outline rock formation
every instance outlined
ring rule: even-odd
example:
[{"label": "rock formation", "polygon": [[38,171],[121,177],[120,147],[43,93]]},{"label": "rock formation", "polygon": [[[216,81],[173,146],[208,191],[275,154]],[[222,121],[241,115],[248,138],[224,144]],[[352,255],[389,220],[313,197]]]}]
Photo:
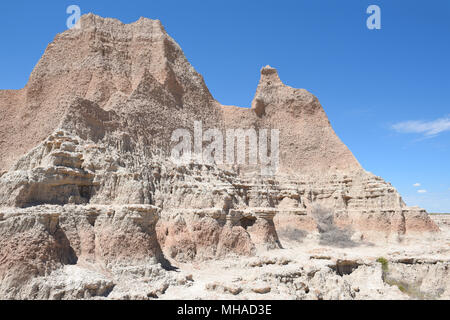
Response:
[{"label": "rock formation", "polygon": [[[33,280],[72,267],[87,265],[121,275],[124,269],[140,269],[142,274],[159,272],[156,265],[170,268],[169,260],[182,262],[218,258],[230,255],[253,255],[256,251],[282,247],[279,237],[283,233],[317,231],[317,224],[311,212],[318,205],[332,213],[336,228],[348,228],[364,239],[377,240],[399,239],[410,234],[439,231],[423,209],[407,207],[393,186],[363,169],[353,155],[335,134],[326,115],[317,98],[305,90],[288,87],[281,82],[275,69],[268,66],[261,69],[261,77],[251,109],[222,105],[213,98],[203,79],[188,62],[178,44],[167,34],[159,21],[142,18],[134,23],[126,25],[114,19],[105,19],[88,13],[80,19],[81,29],[72,29],[56,36],[33,71],[24,89],[0,91],[0,297],[20,297],[26,294],[40,298],[55,298],[44,283]],[[174,144],[171,137],[174,130],[183,128],[193,133],[194,122],[202,123],[203,129],[213,128],[222,131],[235,128],[278,129],[280,150],[279,167],[275,175],[261,175],[260,166],[215,164],[198,161],[182,164],[171,161],[170,154]],[[108,295],[115,286],[103,279],[94,279],[95,285],[71,293],[84,297]]]}]

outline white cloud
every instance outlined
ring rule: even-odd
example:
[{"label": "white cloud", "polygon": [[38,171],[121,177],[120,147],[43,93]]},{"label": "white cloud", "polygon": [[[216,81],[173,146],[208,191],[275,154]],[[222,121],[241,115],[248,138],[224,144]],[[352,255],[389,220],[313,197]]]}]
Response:
[{"label": "white cloud", "polygon": [[421,183],[416,183],[412,185],[415,187],[420,187],[421,185]]},{"label": "white cloud", "polygon": [[419,133],[423,134],[428,137],[433,136],[446,131],[450,131],[450,117],[445,117],[430,121],[406,121],[397,123],[391,127],[398,132],[403,133]]},{"label": "white cloud", "polygon": [[417,191],[419,193],[423,193],[421,194],[427,193],[427,190],[422,189]]}]

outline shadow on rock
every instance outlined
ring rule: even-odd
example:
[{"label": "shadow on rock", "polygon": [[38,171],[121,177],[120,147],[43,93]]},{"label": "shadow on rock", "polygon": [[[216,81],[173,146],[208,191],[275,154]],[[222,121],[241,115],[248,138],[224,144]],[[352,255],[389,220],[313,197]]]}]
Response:
[{"label": "shadow on rock", "polygon": [[158,261],[161,265],[164,270],[169,271],[174,271],[178,272],[179,268],[175,266],[173,266],[169,260],[167,260],[163,255],[159,257]]}]

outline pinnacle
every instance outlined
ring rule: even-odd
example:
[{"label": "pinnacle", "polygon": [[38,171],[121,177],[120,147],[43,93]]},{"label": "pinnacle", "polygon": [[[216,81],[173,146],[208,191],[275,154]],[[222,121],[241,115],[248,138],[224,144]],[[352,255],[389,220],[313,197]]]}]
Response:
[{"label": "pinnacle", "polygon": [[261,77],[259,86],[270,86],[274,84],[282,84],[282,83],[279,77],[278,72],[276,69],[271,67],[272,66],[267,65],[261,69]]},{"label": "pinnacle", "polygon": [[278,74],[277,69],[273,68],[269,65],[266,66],[261,69],[261,74],[263,75]]}]

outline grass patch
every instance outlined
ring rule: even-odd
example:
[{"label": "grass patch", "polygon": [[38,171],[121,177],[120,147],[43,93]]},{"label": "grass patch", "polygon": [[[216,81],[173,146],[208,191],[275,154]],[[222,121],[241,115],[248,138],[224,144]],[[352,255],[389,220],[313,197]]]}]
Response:
[{"label": "grass patch", "polygon": [[420,291],[420,283],[409,283],[406,281],[399,280],[392,277],[391,273],[389,270],[389,263],[387,259],[382,256],[375,261],[381,264],[382,268],[382,280],[387,284],[391,286],[395,286],[403,293],[411,297],[409,298],[422,300],[427,299],[437,299]]},{"label": "grass patch", "polygon": [[419,285],[409,284],[405,282],[392,279],[386,279],[386,283],[391,286],[395,286],[403,293],[409,296],[410,298],[415,299],[421,300],[432,299],[436,299],[436,297],[432,297],[427,295],[420,291]]},{"label": "grass patch", "polygon": [[388,260],[385,258],[381,257],[377,259],[376,262],[381,263],[382,267],[382,271],[384,272],[388,272],[389,268]]}]

